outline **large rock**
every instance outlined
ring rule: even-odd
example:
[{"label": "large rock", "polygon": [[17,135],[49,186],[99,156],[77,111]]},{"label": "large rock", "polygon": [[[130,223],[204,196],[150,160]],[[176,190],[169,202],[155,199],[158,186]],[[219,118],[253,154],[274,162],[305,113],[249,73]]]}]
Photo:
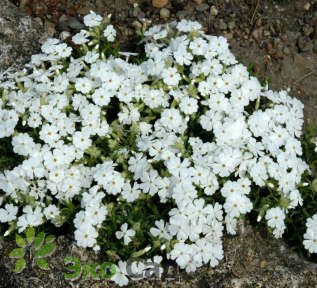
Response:
[{"label": "large rock", "polygon": [[[225,236],[224,241],[224,258],[217,267],[213,268],[206,266],[199,269],[193,273],[187,274],[172,267],[168,268],[169,273],[165,277],[165,281],[152,280],[142,281],[131,281],[129,287],[167,287],[174,288],[178,287],[187,288],[256,288],[310,288],[317,287],[317,264],[306,261],[290,250],[283,241],[274,239],[265,232],[259,232],[249,225],[240,227],[240,232],[238,236]],[[43,271],[37,268],[29,266],[20,274],[12,273],[13,261],[8,258],[8,254],[15,246],[13,242],[2,242],[3,247],[0,251],[0,287],[10,287],[29,288],[50,287],[59,288],[72,287],[91,288],[118,287],[106,280],[86,280],[82,278],[71,283],[64,278],[64,272],[68,273],[63,262],[64,257],[72,255],[80,259],[82,265],[87,261],[90,265],[94,262],[103,263],[102,257],[98,258],[93,251],[77,248],[70,238],[62,236],[56,241],[57,248],[52,256],[46,258],[51,267],[51,271]]]},{"label": "large rock", "polygon": [[24,10],[17,7],[8,0],[1,0],[0,17],[0,72],[5,70],[12,65],[16,68],[22,68],[23,64],[29,61],[31,55],[39,51],[41,43],[46,37],[43,27],[24,11]]}]

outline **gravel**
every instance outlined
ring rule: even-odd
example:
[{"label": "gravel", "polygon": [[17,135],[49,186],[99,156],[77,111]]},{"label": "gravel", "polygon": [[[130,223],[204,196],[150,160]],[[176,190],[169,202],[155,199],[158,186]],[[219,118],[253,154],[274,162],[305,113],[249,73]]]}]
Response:
[{"label": "gravel", "polygon": [[160,16],[161,18],[166,19],[170,17],[170,13],[171,14],[169,9],[165,8],[161,8],[160,11]]},{"label": "gravel", "polygon": [[195,7],[197,11],[202,12],[203,12],[209,9],[209,5],[205,3],[201,4],[200,4]]}]

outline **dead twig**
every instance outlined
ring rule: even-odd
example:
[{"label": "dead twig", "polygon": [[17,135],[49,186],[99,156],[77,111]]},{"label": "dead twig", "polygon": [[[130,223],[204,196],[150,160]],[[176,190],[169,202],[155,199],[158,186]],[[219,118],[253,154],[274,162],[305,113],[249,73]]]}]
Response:
[{"label": "dead twig", "polygon": [[257,0],[257,3],[255,8],[251,19],[250,23],[253,27],[254,22],[254,18],[257,11],[258,7],[260,3],[260,0]]}]

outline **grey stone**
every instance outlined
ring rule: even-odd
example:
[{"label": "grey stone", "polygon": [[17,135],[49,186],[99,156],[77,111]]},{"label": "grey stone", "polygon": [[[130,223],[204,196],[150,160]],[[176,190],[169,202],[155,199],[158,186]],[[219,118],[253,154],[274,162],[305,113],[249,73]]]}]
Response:
[{"label": "grey stone", "polygon": [[182,11],[178,11],[176,15],[179,19],[182,19],[189,16],[191,13],[192,12],[184,10]]},{"label": "grey stone", "polygon": [[83,27],[85,27],[83,23],[82,23],[75,17],[71,17],[68,22],[68,25],[71,29],[79,31],[80,30],[85,28]]},{"label": "grey stone", "polygon": [[209,5],[205,3],[201,3],[203,4],[200,4],[196,6],[196,10],[200,12],[203,12],[209,9]]},{"label": "grey stone", "polygon": [[5,70],[11,66],[21,69],[24,64],[29,61],[32,54],[39,52],[41,44],[48,36],[41,25],[25,12],[25,10],[14,5],[8,0],[1,0],[0,19],[0,72]]},{"label": "grey stone", "polygon": [[56,26],[56,29],[60,31],[63,31],[68,29],[68,27],[67,18],[65,14],[63,14],[59,19],[59,21]]}]

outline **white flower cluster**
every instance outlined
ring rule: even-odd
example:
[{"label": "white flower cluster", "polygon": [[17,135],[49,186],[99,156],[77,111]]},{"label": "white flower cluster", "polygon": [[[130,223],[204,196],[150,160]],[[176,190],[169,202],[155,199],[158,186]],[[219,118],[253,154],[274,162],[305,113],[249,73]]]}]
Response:
[{"label": "white flower cluster", "polygon": [[[225,225],[227,233],[236,234],[238,217],[252,210],[253,206],[250,195],[255,187],[277,193],[285,205],[268,209],[265,216],[276,237],[281,237],[285,228],[284,220],[288,211],[303,203],[297,187],[301,181],[301,176],[308,166],[301,158],[302,150],[299,138],[303,121],[303,104],[283,91],[277,92],[262,88],[258,80],[250,76],[245,66],[237,63],[224,37],[217,37],[204,34],[199,23],[183,20],[181,22],[155,26],[145,32],[145,46],[146,60],[139,64],[133,64],[118,58],[106,58],[92,38],[93,29],[83,30],[72,38],[84,54],[72,59],[72,47],[53,39],[46,41],[42,48],[42,54],[34,55],[28,67],[32,72],[16,74],[7,81],[0,83],[3,93],[0,109],[1,120],[0,138],[11,137],[14,152],[26,158],[21,164],[0,174],[0,188],[6,193],[0,203],[0,223],[15,222],[20,232],[28,226],[37,226],[48,220],[57,226],[63,223],[62,208],[79,199],[81,209],[74,218],[75,238],[79,246],[100,249],[97,240],[99,230],[109,214],[108,199],[115,199],[119,202],[134,203],[145,197],[151,197],[161,204],[173,204],[165,219],[158,219],[149,231],[152,236],[169,245],[167,257],[176,261],[179,266],[190,272],[207,263],[213,267],[223,258],[222,237]],[[115,236],[129,246],[137,236],[136,230],[128,229],[128,214]],[[316,220],[305,235],[307,248],[316,253]],[[86,26],[97,29],[104,19],[92,12],[84,18]],[[114,279],[120,285],[127,284],[125,262],[120,262]],[[117,34],[111,24],[100,33],[111,43]],[[90,158],[99,159],[97,163],[89,164]],[[31,206],[19,208],[24,202]],[[104,144],[108,148],[101,148],[98,143]],[[214,200],[222,198],[224,202]]]},{"label": "white flower cluster", "polygon": [[304,239],[303,243],[306,249],[311,253],[317,253],[317,214],[316,214],[312,216],[313,217],[307,219],[306,225],[307,229],[305,234],[304,235]]}]

